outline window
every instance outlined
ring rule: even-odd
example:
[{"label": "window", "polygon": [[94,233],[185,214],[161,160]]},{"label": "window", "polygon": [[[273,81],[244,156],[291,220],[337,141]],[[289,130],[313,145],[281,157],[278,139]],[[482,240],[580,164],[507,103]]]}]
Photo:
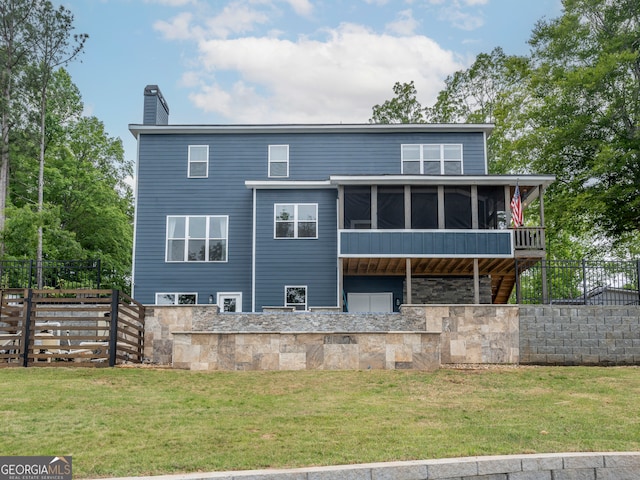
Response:
[{"label": "window", "polygon": [[166,262],[227,262],[228,216],[167,216],[166,248]]},{"label": "window", "polygon": [[279,177],[283,178],[289,176],[289,145],[269,145],[268,152],[269,157],[268,160],[268,177]]},{"label": "window", "polygon": [[208,178],[208,169],[209,147],[206,145],[190,145],[188,151],[188,178]]},{"label": "window", "polygon": [[402,168],[402,174],[449,175],[462,173],[462,151],[463,149],[461,144],[405,144],[401,146]]},{"label": "window", "polygon": [[156,293],[155,300],[156,305],[188,305],[197,304],[197,293]]},{"label": "window", "polygon": [[275,220],[275,238],[317,238],[317,204],[274,204]]},{"label": "window", "polygon": [[217,303],[221,312],[242,312],[242,292],[217,292]]},{"label": "window", "polygon": [[307,286],[285,286],[285,306],[293,306],[297,310],[307,310]]}]

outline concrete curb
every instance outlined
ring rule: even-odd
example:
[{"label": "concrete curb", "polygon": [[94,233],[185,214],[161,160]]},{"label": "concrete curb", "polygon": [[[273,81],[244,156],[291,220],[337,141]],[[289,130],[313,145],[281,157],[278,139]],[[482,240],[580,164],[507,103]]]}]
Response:
[{"label": "concrete curb", "polygon": [[550,480],[554,479],[615,480],[640,480],[640,452],[614,452],[590,453],[560,453],[459,458],[381,463],[289,469],[277,469],[180,474],[144,477],[123,477],[114,480],[267,480],[445,480]]}]

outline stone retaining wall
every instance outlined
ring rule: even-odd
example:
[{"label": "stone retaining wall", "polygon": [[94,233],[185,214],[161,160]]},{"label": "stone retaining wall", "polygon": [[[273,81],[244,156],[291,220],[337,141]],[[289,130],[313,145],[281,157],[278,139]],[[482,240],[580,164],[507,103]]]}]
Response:
[{"label": "stone retaining wall", "polygon": [[[216,305],[199,305],[195,306],[148,306],[146,310],[145,341],[145,358],[154,363],[184,367],[193,362],[195,368],[229,368],[231,346],[236,369],[294,366],[299,369],[304,362],[305,368],[416,368],[433,369],[432,361],[436,357],[444,363],[516,363],[518,359],[518,308],[513,306],[473,305],[402,305],[399,313],[364,314],[335,312],[295,312],[219,313]],[[328,335],[353,335],[352,342],[338,348],[346,356],[339,361],[318,362],[318,351],[322,350],[322,358],[333,358],[336,342],[327,341]],[[426,333],[440,335],[438,350],[431,353],[427,361],[424,357],[427,353],[422,345],[432,345],[432,338],[416,337]],[[222,358],[217,350],[222,344],[226,352]],[[178,338],[180,358],[174,358]],[[309,342],[305,347],[301,342]]]},{"label": "stone retaining wall", "polygon": [[572,365],[611,365],[640,364],[640,306],[633,305],[625,306],[569,306],[539,305],[539,306],[520,306],[520,363],[527,364]]},{"label": "stone retaining wall", "polygon": [[[174,340],[177,335],[197,334],[224,335],[257,334],[298,334],[293,345],[288,337],[269,341],[270,345],[278,345],[282,354],[287,348],[304,349],[299,342],[306,338],[310,343],[304,352],[327,344],[312,335],[343,335],[399,332],[416,334],[429,333],[440,335],[440,359],[443,364],[496,364],[609,365],[640,364],[640,306],[552,306],[478,305],[402,305],[399,313],[363,314],[335,312],[299,312],[219,313],[216,305],[191,306],[148,306],[145,330],[145,358],[154,363],[170,365],[174,362]],[[356,362],[345,357],[339,365],[369,365],[373,368],[388,368],[392,364],[418,366],[422,362],[411,360],[399,360],[390,354],[382,361],[378,351],[375,361],[368,363],[364,360]],[[291,363],[283,357],[277,361],[267,355],[263,360],[239,361],[237,368],[277,365],[281,368]],[[197,363],[218,364],[218,360],[205,361],[200,353],[189,357]],[[316,354],[309,353],[305,369],[318,364]],[[226,343],[254,342],[258,340],[238,337]],[[389,349],[397,350],[398,340],[390,338]],[[353,347],[342,347],[346,355],[353,355]],[[262,353],[272,354],[275,347],[271,346]],[[183,355],[179,363],[184,367],[187,358]],[[183,352],[186,338],[181,338]],[[194,336],[188,341],[195,345]],[[407,345],[416,343],[412,339]]]},{"label": "stone retaining wall", "polygon": [[200,332],[174,332],[173,367],[194,370],[346,370],[389,369],[416,369],[426,371],[437,370],[440,366],[440,347],[439,334],[421,332],[337,333],[294,332],[290,333]]},{"label": "stone retaining wall", "polygon": [[638,480],[640,476],[640,452],[623,452],[621,453],[556,453],[550,454],[476,457],[399,462],[291,469],[283,469],[183,474],[148,477],[131,477],[117,480],[225,480],[483,480],[556,480],[560,479],[601,480]]}]

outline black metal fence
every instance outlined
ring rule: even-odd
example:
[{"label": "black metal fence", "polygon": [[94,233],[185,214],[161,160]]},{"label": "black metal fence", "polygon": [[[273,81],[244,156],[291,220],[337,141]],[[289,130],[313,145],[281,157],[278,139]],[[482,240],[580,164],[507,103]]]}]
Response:
[{"label": "black metal fence", "polygon": [[639,277],[640,261],[545,260],[533,265],[516,259],[516,285],[514,302],[524,304],[597,305],[640,305]]},{"label": "black metal fence", "polygon": [[[99,259],[97,260],[84,260],[56,261],[46,260],[42,261],[42,267],[43,288],[70,289],[84,288],[95,289],[101,289],[103,265]],[[1,260],[0,265],[0,289],[17,288],[37,288],[38,263],[34,260]]]}]

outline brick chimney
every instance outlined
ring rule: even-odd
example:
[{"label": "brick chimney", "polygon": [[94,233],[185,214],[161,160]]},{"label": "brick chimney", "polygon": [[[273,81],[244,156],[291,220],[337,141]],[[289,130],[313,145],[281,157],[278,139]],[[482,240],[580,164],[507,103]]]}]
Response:
[{"label": "brick chimney", "polygon": [[144,90],[144,101],[143,124],[146,125],[168,125],[169,108],[157,85],[147,85]]}]

